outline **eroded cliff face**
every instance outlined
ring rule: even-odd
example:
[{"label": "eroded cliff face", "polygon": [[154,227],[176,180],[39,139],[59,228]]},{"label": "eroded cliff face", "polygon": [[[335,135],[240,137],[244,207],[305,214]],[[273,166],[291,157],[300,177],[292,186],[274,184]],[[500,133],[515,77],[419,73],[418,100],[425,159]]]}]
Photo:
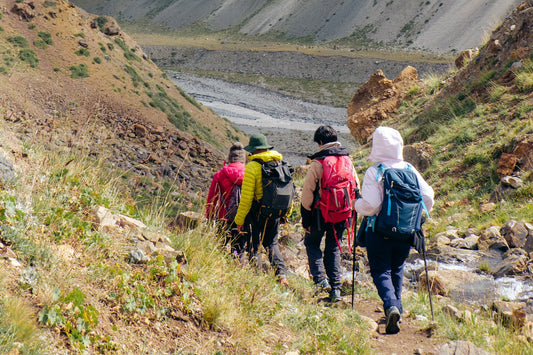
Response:
[{"label": "eroded cliff face", "polygon": [[123,0],[110,2],[102,0],[76,0],[72,2],[91,12],[112,15],[123,21],[133,22],[142,20],[154,25],[162,25],[170,28],[177,29],[199,24],[212,31],[236,29],[243,35],[258,35],[272,33],[281,33],[289,37],[311,37],[320,41],[329,41],[344,38],[349,38],[360,43],[370,43],[403,48],[422,49],[438,53],[449,53],[479,46],[484,42],[484,36],[492,30],[521,0],[465,0],[431,1],[407,0],[403,1],[353,0],[334,0],[325,2],[320,0],[255,1],[245,0],[193,0],[171,1]]}]

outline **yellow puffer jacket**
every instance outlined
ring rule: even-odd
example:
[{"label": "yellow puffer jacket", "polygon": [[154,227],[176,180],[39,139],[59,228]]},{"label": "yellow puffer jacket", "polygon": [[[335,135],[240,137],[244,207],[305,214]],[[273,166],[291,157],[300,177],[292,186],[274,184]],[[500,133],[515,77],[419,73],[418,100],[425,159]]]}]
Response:
[{"label": "yellow puffer jacket", "polygon": [[273,150],[268,151],[249,156],[248,159],[251,161],[246,165],[243,180],[241,194],[241,199],[235,219],[235,223],[238,225],[243,225],[245,219],[251,208],[253,200],[260,201],[263,195],[262,182],[262,165],[259,163],[252,160],[259,159],[265,162],[275,160],[279,161],[283,158],[281,154]]}]

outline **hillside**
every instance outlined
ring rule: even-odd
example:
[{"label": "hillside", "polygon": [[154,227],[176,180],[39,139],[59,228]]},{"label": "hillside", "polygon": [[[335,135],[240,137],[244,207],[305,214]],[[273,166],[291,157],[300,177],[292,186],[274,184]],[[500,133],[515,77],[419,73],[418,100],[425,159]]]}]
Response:
[{"label": "hillside", "polygon": [[191,30],[198,33],[200,28],[207,34],[220,31],[224,33],[238,33],[245,36],[260,36],[282,40],[291,38],[303,41],[345,43],[354,48],[363,47],[397,48],[425,50],[437,53],[459,52],[467,48],[477,47],[485,40],[485,36],[504,18],[509,11],[519,4],[521,0],[502,0],[492,1],[478,0],[424,1],[348,0],[320,1],[296,0],[290,1],[210,0],[154,1],[132,0],[109,1],[99,0],[75,0],[74,3],[94,13],[111,15],[124,22],[139,22],[154,28],[161,26],[177,30]]},{"label": "hillside", "polygon": [[[68,142],[75,141],[80,137],[93,142],[89,147],[72,147],[92,150],[95,157],[106,157],[110,164],[140,176],[176,179],[192,186],[205,185],[212,173],[213,166],[198,163],[197,159],[214,163],[218,161],[226,146],[239,135],[230,124],[203,107],[177,88],[128,35],[121,30],[113,19],[88,14],[66,1],[37,1],[28,3],[9,1],[3,5],[0,22],[0,43],[2,62],[0,66],[0,92],[5,119],[23,125],[28,140],[48,140],[52,149],[59,149]],[[177,170],[186,167],[186,172]]]},{"label": "hillside", "polygon": [[[357,248],[355,255],[343,252],[343,268],[357,271],[355,282],[344,280],[341,303],[329,304],[323,294],[317,294],[309,277],[298,211],[281,228],[281,248],[290,269],[289,288],[278,283],[267,262],[261,271],[229,255],[217,226],[199,217],[168,225],[178,211],[203,212],[203,193],[222,155],[213,144],[228,141],[238,132],[176,88],[125,33],[107,27],[113,21],[85,13],[65,1],[34,0],[26,3],[12,0],[0,6],[0,322],[0,353],[11,354],[376,354],[533,354],[533,306],[530,300],[510,303],[504,296],[489,305],[455,300],[449,292],[434,293],[430,303],[420,275],[409,275],[402,295],[406,309],[398,335],[384,335],[381,304],[370,279],[364,250]],[[533,0],[526,0],[511,12],[464,68],[426,77],[408,88],[395,113],[381,122],[399,129],[423,166],[420,170],[436,191],[436,206],[425,225],[430,256],[442,262],[444,247],[469,256],[485,253],[514,264],[505,266],[501,275],[530,283],[533,270],[533,152]],[[456,289],[460,297],[476,291],[477,278],[492,276],[493,264],[480,261]],[[364,145],[352,155],[361,178],[368,164],[369,144]],[[466,235],[476,240],[476,250],[449,246],[466,240]],[[517,228],[507,242],[502,225],[515,219]],[[497,239],[497,248],[483,250],[482,238]],[[303,185],[301,173],[296,176],[296,185]],[[442,271],[433,263],[430,273]],[[349,303],[353,285],[355,304]],[[378,106],[378,95],[368,100]],[[452,241],[441,233],[455,234]]]}]

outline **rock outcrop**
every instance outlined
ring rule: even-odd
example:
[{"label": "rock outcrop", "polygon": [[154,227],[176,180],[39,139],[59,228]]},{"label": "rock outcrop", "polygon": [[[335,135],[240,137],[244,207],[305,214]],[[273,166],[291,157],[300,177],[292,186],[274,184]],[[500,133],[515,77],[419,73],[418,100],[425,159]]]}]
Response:
[{"label": "rock outcrop", "polygon": [[402,100],[410,89],[416,85],[418,80],[418,74],[415,68],[408,66],[393,80],[388,80],[382,70],[377,70],[370,78],[367,82],[358,89],[348,107],[348,117],[347,124],[351,133],[360,144],[364,144],[381,122],[397,112]]}]

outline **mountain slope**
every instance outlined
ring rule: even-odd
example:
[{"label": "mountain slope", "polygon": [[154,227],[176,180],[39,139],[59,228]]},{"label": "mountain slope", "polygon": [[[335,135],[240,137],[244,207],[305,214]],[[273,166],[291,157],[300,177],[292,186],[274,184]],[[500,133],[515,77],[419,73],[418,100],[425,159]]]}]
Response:
[{"label": "mountain slope", "polygon": [[[52,149],[64,144],[55,138],[60,134],[65,135],[65,140],[74,141],[81,135],[93,141],[95,145],[85,148],[93,150],[95,156],[106,156],[110,163],[126,171],[144,176],[174,179],[193,186],[206,186],[228,143],[240,136],[227,120],[222,119],[190,98],[172,83],[142,51],[140,47],[109,18],[88,14],[66,1],[36,1],[28,3],[7,1],[0,21],[0,47],[2,54],[0,90],[4,118],[27,125],[26,130],[31,139],[49,139]],[[93,124],[99,129],[86,129]],[[207,161],[213,164],[198,163]]]},{"label": "mountain slope", "polygon": [[209,31],[233,30],[245,35],[274,35],[281,34],[290,38],[311,38],[316,41],[331,41],[343,39],[355,46],[367,45],[419,49],[440,53],[447,53],[480,46],[485,36],[504,18],[506,14],[519,4],[521,0],[454,0],[445,2],[410,0],[406,1],[364,0],[345,0],[323,1],[319,0],[261,1],[239,0],[200,0],[160,1],[124,0],[111,2],[102,0],[75,0],[74,3],[92,12],[113,15],[122,21],[133,22],[142,22],[154,25],[161,25],[173,29],[181,29],[192,26],[204,27]]}]

